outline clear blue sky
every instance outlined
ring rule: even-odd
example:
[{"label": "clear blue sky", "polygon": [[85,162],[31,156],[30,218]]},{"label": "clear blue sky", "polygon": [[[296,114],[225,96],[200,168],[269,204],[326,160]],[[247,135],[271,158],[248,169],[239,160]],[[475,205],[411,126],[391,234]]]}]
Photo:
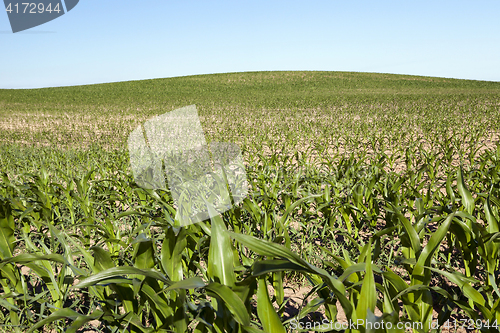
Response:
[{"label": "clear blue sky", "polygon": [[171,1],[161,0],[80,0],[79,4],[70,12],[57,19],[27,31],[12,34],[6,12],[0,13],[0,88],[25,88],[84,84],[226,72],[273,70],[316,70],[396,73],[483,80],[500,81],[500,1],[423,1],[400,0],[396,1],[316,1],[234,0],[230,1],[184,0]]}]

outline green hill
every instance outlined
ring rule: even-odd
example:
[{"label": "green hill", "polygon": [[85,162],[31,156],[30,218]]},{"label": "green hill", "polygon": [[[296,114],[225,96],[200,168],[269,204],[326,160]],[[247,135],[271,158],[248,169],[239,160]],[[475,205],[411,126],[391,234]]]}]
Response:
[{"label": "green hill", "polygon": [[80,86],[38,89],[0,90],[0,101],[7,104],[18,103],[26,103],[40,105],[116,105],[127,107],[156,105],[173,106],[191,104],[196,104],[202,107],[209,107],[213,105],[232,105],[273,108],[327,106],[343,101],[347,101],[362,97],[379,100],[395,95],[411,96],[415,95],[478,94],[500,93],[500,82],[477,81],[403,75],[366,73],[304,71],[306,72],[251,72],[203,75]]},{"label": "green hill", "polygon": [[308,137],[314,140],[339,135],[339,129],[350,129],[349,136],[356,136],[359,131],[391,131],[403,126],[407,132],[417,125],[420,131],[434,128],[433,122],[439,120],[440,126],[462,126],[465,118],[475,122],[488,117],[490,126],[496,126],[500,96],[500,82],[478,81],[386,74],[337,72],[311,72],[253,72],[204,75],[81,86],[20,90],[0,90],[0,142],[7,143],[87,147],[93,145],[122,148],[131,130],[150,117],[187,105],[196,104],[209,140],[237,141],[242,144],[243,138],[256,137]]}]

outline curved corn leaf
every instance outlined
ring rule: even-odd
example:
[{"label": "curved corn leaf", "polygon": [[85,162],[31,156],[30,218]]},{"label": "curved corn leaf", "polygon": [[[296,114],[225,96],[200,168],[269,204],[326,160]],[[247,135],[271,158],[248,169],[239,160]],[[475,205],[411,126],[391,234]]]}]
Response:
[{"label": "curved corn leaf", "polygon": [[306,272],[310,271],[299,265],[293,263],[288,260],[260,260],[262,261],[257,261],[253,264],[252,269],[252,276],[258,276],[263,275],[268,273],[285,271]]},{"label": "curved corn leaf", "polygon": [[83,288],[91,286],[99,283],[108,279],[116,278],[120,278],[124,275],[131,274],[135,274],[153,278],[154,279],[159,280],[167,284],[172,283],[166,277],[159,272],[153,269],[147,270],[139,269],[135,267],[127,266],[123,266],[119,267],[114,267],[100,272],[94,275],[88,277],[84,279],[77,284],[71,288]]},{"label": "curved corn leaf", "polygon": [[325,278],[331,284],[334,289],[337,289],[343,293],[345,289],[342,283],[330,275],[323,269],[315,267],[304,260],[299,256],[284,246],[271,242],[255,238],[251,236],[229,232],[227,233],[236,240],[249,248],[253,251],[260,255],[272,257],[284,258],[295,264],[300,266],[311,273],[317,274]]},{"label": "curved corn leaf", "polygon": [[320,306],[325,304],[325,299],[321,298],[316,298],[306,304],[300,311],[293,319],[299,320],[311,313],[316,311]]},{"label": "curved corn leaf", "polygon": [[65,329],[65,333],[77,333],[77,332],[82,326],[91,321],[97,320],[101,319],[104,314],[105,313],[99,310],[95,310],[92,314],[88,315],[82,315],[76,318],[70,326]]},{"label": "curved corn leaf", "polygon": [[457,172],[457,188],[460,195],[462,199],[462,202],[466,210],[469,214],[472,214],[474,210],[475,206],[474,200],[471,194],[467,188],[464,181],[463,176],[463,172],[461,168],[459,168]]},{"label": "curved corn leaf", "polygon": [[427,290],[429,290],[431,287],[427,285],[420,284],[417,284],[410,286],[401,291],[390,300],[394,301],[408,294],[414,293],[418,291]]},{"label": "curved corn leaf", "polygon": [[68,308],[64,308],[56,311],[50,315],[46,318],[38,322],[29,329],[26,333],[30,333],[45,325],[61,319],[70,319],[76,322],[68,328],[67,332],[75,332],[88,321],[95,320],[99,318],[104,314],[100,311],[95,311],[92,315],[88,316],[83,315],[75,311]]},{"label": "curved corn leaf", "polygon": [[451,273],[444,271],[431,267],[426,267],[426,268],[442,275],[449,279],[453,283],[459,286],[463,292],[465,296],[476,303],[480,305],[485,305],[485,300],[481,293],[476,290],[471,286],[469,282],[474,281],[474,279],[468,278],[456,272]]},{"label": "curved corn leaf", "polygon": [[48,261],[57,262],[63,264],[69,265],[65,257],[59,254],[47,254],[43,255],[35,254],[30,254],[26,253],[24,254],[20,254],[14,257],[7,258],[1,261],[0,262],[0,267],[8,263],[25,264],[40,260],[43,261]]},{"label": "curved corn leaf", "polygon": [[228,287],[224,285],[214,282],[212,282],[205,287],[207,291],[211,292],[218,296],[224,303],[230,311],[235,317],[235,318],[241,325],[246,326],[250,326],[250,317],[244,304],[242,300]]},{"label": "curved corn leaf", "polygon": [[310,273],[318,275],[324,279],[340,302],[348,318],[352,315],[353,309],[352,305],[345,295],[345,288],[341,281],[333,277],[326,270],[313,266],[284,246],[271,242],[255,238],[251,236],[229,232],[227,233],[234,239],[260,255],[276,258],[284,258],[310,272]]},{"label": "curved corn leaf", "polygon": [[430,266],[431,259],[449,230],[451,223],[455,216],[455,213],[449,215],[439,227],[432,235],[428,242],[422,251],[413,270],[412,275],[412,285],[420,284],[429,285],[430,283],[431,275],[429,270],[424,268]]},{"label": "curved corn leaf", "polygon": [[290,214],[293,210],[304,202],[313,198],[318,198],[323,196],[323,194],[318,194],[320,195],[312,195],[302,198],[298,200],[288,207],[285,212],[284,212],[280,222],[284,227],[288,227],[290,222],[287,223],[287,219]]},{"label": "curved corn leaf", "polygon": [[413,226],[410,222],[396,207],[392,207],[396,216],[403,226],[409,238],[411,245],[412,249],[415,253],[416,254],[420,253],[421,250],[421,246],[420,239],[417,232]]}]

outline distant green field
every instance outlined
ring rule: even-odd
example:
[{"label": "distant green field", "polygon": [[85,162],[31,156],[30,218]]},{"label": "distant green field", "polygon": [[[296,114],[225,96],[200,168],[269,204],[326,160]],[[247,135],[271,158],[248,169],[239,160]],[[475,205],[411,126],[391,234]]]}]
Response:
[{"label": "distant green field", "polygon": [[[424,323],[418,333],[445,328],[448,319],[467,318],[482,332],[497,332],[500,324],[500,173],[500,83],[401,75],[341,72],[251,72],[181,77],[83,86],[22,90],[0,90],[0,320],[8,332],[33,330],[74,332],[85,326],[99,332],[208,332],[281,332],[293,330],[297,321],[311,324],[317,314],[333,322],[347,320]],[[169,191],[142,189],[136,184],[130,170],[126,139],[137,126],[155,116],[192,104],[197,106],[207,141],[233,142],[242,147],[249,185],[249,198],[226,213],[203,222],[179,228],[176,219],[176,206]],[[311,293],[310,302],[292,306],[290,288],[303,285]]]},{"label": "distant green field", "polygon": [[196,104],[208,140],[235,142],[250,149],[256,143],[280,142],[295,148],[298,141],[311,143],[326,142],[329,146],[342,144],[344,148],[354,151],[364,147],[358,143],[369,138],[382,138],[398,145],[419,134],[429,141],[435,139],[435,133],[441,131],[463,131],[468,126],[483,133],[482,138],[487,139],[498,132],[500,83],[399,75],[338,72],[255,72],[206,75],[70,87],[22,90],[0,90],[0,143],[19,143],[26,146],[73,148],[103,147],[107,149],[124,149],[128,135],[139,124],[152,117],[186,105]]}]

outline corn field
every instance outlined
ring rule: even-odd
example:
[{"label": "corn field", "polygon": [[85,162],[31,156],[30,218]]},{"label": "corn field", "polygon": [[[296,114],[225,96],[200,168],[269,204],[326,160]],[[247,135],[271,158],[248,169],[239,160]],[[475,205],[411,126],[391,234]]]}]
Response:
[{"label": "corn field", "polygon": [[[332,72],[258,72],[209,75],[96,85],[29,90],[0,90],[0,328],[7,332],[308,332],[406,332],[404,324],[419,323],[411,332],[499,332],[500,320],[500,141],[500,83],[394,75]],[[227,212],[181,228],[175,220],[177,208],[168,190],[150,190],[139,187],[132,176],[126,142],[131,131],[150,117],[195,103],[208,141],[235,142],[243,150],[249,190],[247,198]],[[308,291],[291,312],[293,291],[301,286]],[[362,324],[342,327],[344,321]]]}]

